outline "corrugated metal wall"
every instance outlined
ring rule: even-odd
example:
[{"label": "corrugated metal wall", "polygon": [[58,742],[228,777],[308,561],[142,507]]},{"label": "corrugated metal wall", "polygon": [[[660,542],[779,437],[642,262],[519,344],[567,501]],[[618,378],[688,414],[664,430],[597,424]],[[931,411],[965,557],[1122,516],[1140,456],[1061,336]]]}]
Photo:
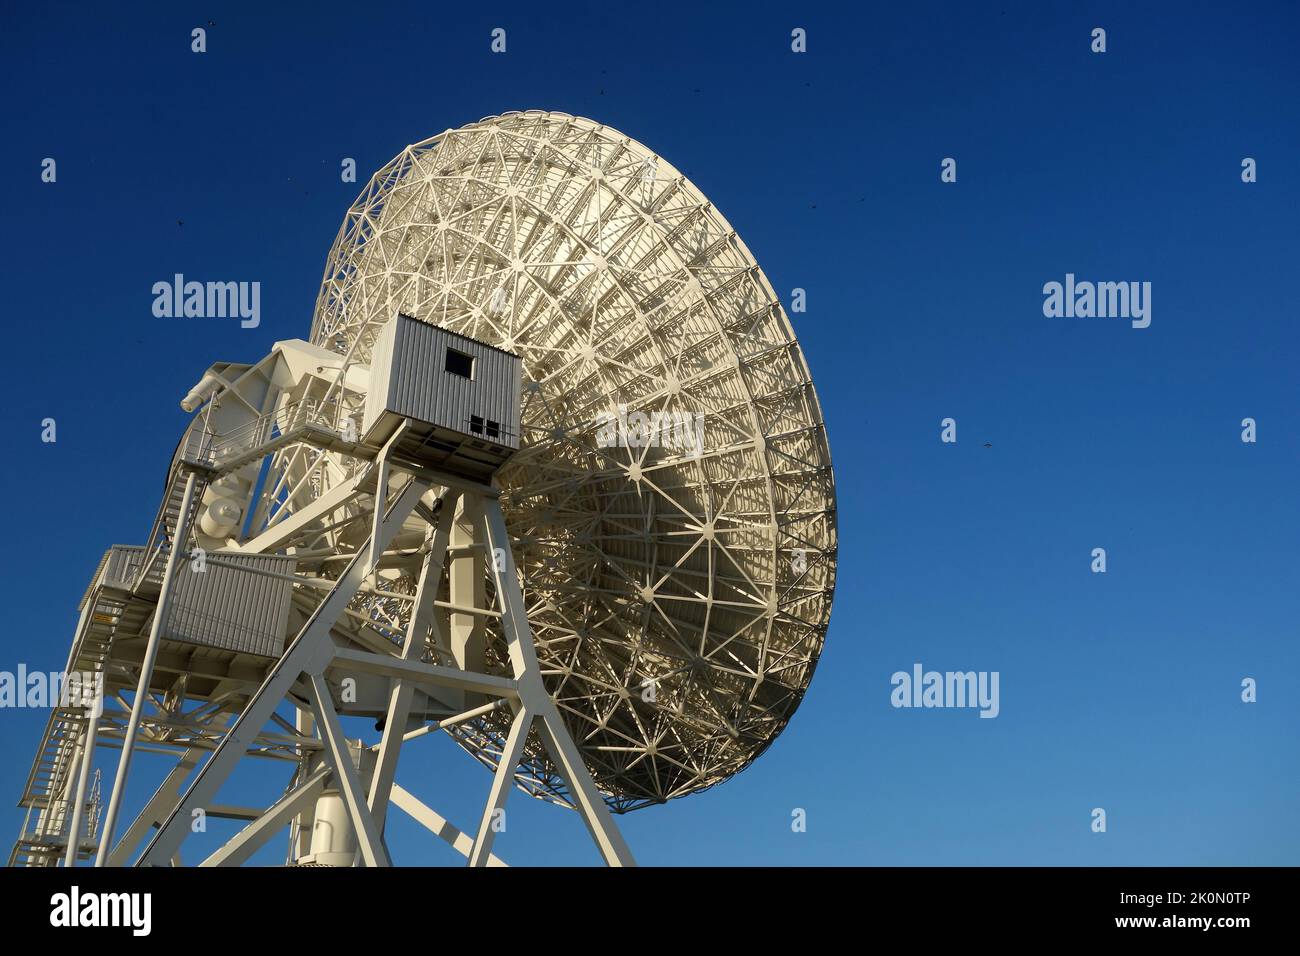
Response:
[{"label": "corrugated metal wall", "polygon": [[103,570],[97,582],[106,586],[122,590],[127,590],[134,586],[136,579],[139,575],[146,557],[144,547],[115,545],[106,552]]},{"label": "corrugated metal wall", "polygon": [[[282,652],[290,608],[293,581],[265,574],[292,575],[297,563],[292,556],[242,554],[210,552],[204,572],[191,570],[191,559],[182,557],[176,570],[173,595],[161,637],[244,653],[278,658]],[[125,590],[133,586],[148,555],[144,547],[113,545],[106,554],[97,583]]]},{"label": "corrugated metal wall", "polygon": [[[499,423],[501,432],[495,440],[484,433],[475,436],[512,448],[519,448],[521,365],[519,357],[430,324],[399,315],[382,333],[372,355],[371,390],[367,397],[365,430],[383,413],[377,403],[381,394],[384,408],[405,417],[447,428],[465,434],[471,434],[471,416]],[[474,363],[472,380],[446,371],[446,355],[448,347],[473,357]]]},{"label": "corrugated metal wall", "polygon": [[218,552],[211,554],[203,572],[192,571],[190,559],[182,559],[177,568],[173,593],[163,631],[165,638],[245,653],[278,658],[283,650],[293,584],[289,580],[257,573],[261,571],[287,575],[293,573],[296,563],[293,557],[269,555],[243,555]]},{"label": "corrugated metal wall", "polygon": [[390,373],[397,319],[386,324],[377,337],[372,350],[369,385],[365,403],[364,416],[361,433],[365,436],[388,407],[390,387]]}]

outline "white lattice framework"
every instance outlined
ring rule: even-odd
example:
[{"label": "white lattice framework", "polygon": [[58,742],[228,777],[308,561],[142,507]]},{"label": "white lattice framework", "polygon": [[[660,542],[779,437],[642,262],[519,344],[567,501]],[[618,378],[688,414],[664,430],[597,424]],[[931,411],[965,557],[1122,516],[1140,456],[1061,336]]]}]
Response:
[{"label": "white lattice framework", "polygon": [[[498,477],[545,680],[594,777],[615,810],[626,810],[708,788],[742,769],[769,745],[788,722],[809,683],[825,636],[834,586],[836,547],[834,482],[823,420],[807,367],[777,296],[732,226],[680,172],[645,147],[612,129],[562,113],[526,112],[493,117],[410,146],[374,176],[348,214],[328,258],[311,340],[340,354],[340,383],[350,366],[367,363],[375,335],[397,310],[518,353],[524,365],[523,449]],[[702,446],[603,441],[597,423],[622,409],[703,416]],[[324,454],[296,446],[276,458],[280,501],[297,509],[351,473],[346,461],[319,468]],[[492,766],[509,729],[510,715],[496,712],[453,731],[461,745]],[[565,801],[564,789],[539,742],[529,739],[519,770],[533,795]],[[401,631],[409,601],[365,609]],[[506,669],[505,642],[489,628],[488,667]],[[356,413],[357,395],[338,388],[339,416]],[[388,590],[411,593],[415,582],[403,578]]]}]

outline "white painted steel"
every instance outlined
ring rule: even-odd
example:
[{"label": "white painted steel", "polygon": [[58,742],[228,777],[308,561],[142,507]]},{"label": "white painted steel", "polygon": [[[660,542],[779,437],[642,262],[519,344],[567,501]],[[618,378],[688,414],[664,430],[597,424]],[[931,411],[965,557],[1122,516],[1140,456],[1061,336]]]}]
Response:
[{"label": "white painted steel", "polygon": [[[75,707],[53,712],[21,801],[37,819],[16,844],[10,862],[75,863],[77,848],[60,841],[84,810],[93,836],[98,805],[82,807],[93,746],[124,746],[96,862],[122,866],[148,837],[140,865],[174,864],[196,809],[248,822],[208,865],[240,863],[289,823],[290,861],[309,859],[318,822],[321,861],[388,863],[382,836],[389,803],[397,804],[475,864],[495,865],[493,820],[512,787],[576,807],[606,863],[634,862],[611,814],[707,789],[748,765],[785,726],[807,687],[824,639],[835,576],[834,484],[821,414],[802,355],[775,293],[732,228],[682,174],[639,143],[587,119],[536,111],[489,118],[409,147],[374,177],[348,215],[328,261],[310,342],[281,341],[257,364],[214,363],[182,402],[194,415],[172,459],[162,504],[144,548],[113,547],[87,588],[67,667],[105,675],[110,706],[91,733]],[[495,773],[473,836],[456,828],[397,784],[400,752],[435,728],[448,733]],[[237,762],[249,755],[296,764],[295,786],[264,811],[222,807],[215,798]],[[178,762],[117,846],[111,839],[133,748],[177,755]],[[500,458],[486,465],[433,456],[432,445],[478,410],[502,424]],[[341,717],[382,721],[379,744],[345,740]],[[448,345],[476,357],[470,382],[444,378]],[[177,557],[198,547],[212,559],[203,585]],[[356,682],[356,696],[333,694],[343,678]]]},{"label": "white painted steel", "polygon": [[[397,311],[516,353],[523,362],[522,450],[500,473],[503,506],[550,690],[602,789],[616,809],[629,809],[708,788],[748,765],[786,725],[811,679],[827,626],[835,577],[835,489],[822,417],[805,361],[777,296],[732,226],[690,181],[651,149],[600,123],[559,113],[529,112],[492,117],[409,146],[373,177],[347,215],[328,260],[312,330],[312,342],[337,354],[343,369],[368,363],[376,340]],[[630,413],[679,413],[702,423],[702,448],[602,446],[597,422],[626,406]],[[510,714],[499,712],[455,730],[456,738],[489,766],[510,726]],[[568,800],[536,734],[529,739],[521,769],[539,795]],[[506,665],[500,627],[488,624],[487,666]]]}]

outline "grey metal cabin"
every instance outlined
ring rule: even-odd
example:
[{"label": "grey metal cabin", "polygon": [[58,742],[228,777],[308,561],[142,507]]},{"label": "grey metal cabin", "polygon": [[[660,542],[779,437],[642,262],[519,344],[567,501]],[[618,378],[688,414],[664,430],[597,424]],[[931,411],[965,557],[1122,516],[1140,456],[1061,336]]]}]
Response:
[{"label": "grey metal cabin", "polygon": [[383,446],[405,418],[413,425],[399,443],[398,452],[444,470],[485,481],[519,448],[521,367],[520,356],[400,313],[387,324],[377,338],[371,357],[370,381],[362,428],[365,443]]}]

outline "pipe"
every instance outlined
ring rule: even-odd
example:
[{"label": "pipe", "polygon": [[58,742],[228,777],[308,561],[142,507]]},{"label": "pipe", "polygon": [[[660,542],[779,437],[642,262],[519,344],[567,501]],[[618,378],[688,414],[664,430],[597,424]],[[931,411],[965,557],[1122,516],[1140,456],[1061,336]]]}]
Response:
[{"label": "pipe", "polygon": [[77,859],[80,839],[79,833],[85,806],[85,796],[97,738],[99,719],[95,712],[96,707],[87,707],[88,724],[82,751],[71,824],[68,831],[68,844],[64,863],[65,867],[75,867]]},{"label": "pipe", "polygon": [[181,539],[187,529],[195,491],[196,473],[190,472],[187,478],[186,486],[161,584],[161,589],[150,632],[130,717],[122,744],[122,750],[111,796],[104,820],[100,843],[94,866],[105,867],[110,850],[125,784],[128,774],[145,702],[149,695],[149,687],[161,640],[161,633],[169,607],[173,582],[183,543]]},{"label": "pipe", "polygon": [[180,404],[181,408],[188,413],[191,413],[216,392],[222,384],[213,373],[207,372],[182,400]]}]

